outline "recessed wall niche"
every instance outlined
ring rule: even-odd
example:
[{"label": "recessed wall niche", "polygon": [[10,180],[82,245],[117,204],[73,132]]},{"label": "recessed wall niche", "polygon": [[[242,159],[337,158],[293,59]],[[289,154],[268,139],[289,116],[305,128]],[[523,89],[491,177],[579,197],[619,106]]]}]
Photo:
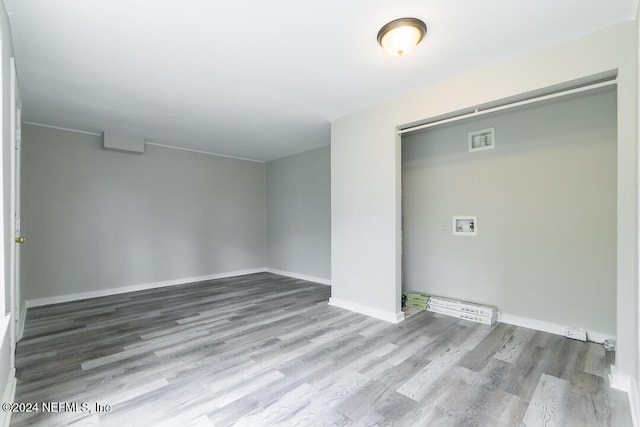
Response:
[{"label": "recessed wall niche", "polygon": [[[567,323],[607,334],[615,334],[616,232],[616,90],[609,87],[472,118],[402,135],[402,276],[404,290],[498,306],[504,313],[561,324]],[[501,146],[478,153],[469,153],[468,133],[494,127]],[[473,228],[479,234],[454,234],[453,216],[478,216]],[[576,294],[582,295],[580,302],[570,297]],[[590,309],[594,304],[601,308],[597,313]]]},{"label": "recessed wall niche", "polygon": [[460,236],[473,236],[477,235],[477,216],[454,216],[452,229],[453,235]]}]

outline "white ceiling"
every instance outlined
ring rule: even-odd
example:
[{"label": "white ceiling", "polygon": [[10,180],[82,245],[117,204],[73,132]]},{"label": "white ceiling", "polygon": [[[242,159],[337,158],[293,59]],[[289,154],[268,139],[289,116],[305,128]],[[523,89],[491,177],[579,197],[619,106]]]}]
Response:
[{"label": "white ceiling", "polygon": [[[231,1],[195,0],[5,0],[11,25],[25,121],[92,132],[108,129],[146,137],[146,141],[257,160],[270,160],[330,143],[330,121],[471,69],[488,65],[559,41],[580,36],[633,17],[636,0],[393,0],[239,0]],[[387,22],[403,16],[415,16],[427,22],[428,32],[423,44],[402,58],[388,56],[376,43],[377,30]]]}]

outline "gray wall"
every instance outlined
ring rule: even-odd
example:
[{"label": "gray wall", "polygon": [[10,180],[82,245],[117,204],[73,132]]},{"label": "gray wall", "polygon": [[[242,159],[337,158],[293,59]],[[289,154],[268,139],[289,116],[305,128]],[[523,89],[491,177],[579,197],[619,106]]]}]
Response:
[{"label": "gray wall", "polygon": [[325,279],[330,279],[330,238],[331,234],[330,211],[330,146],[321,148],[273,161],[267,163],[267,266],[273,269]]},{"label": "gray wall", "polygon": [[[403,269],[404,291],[413,290],[496,305],[505,313],[615,335],[616,329],[616,98],[614,89],[607,89],[513,111],[457,123],[406,136],[402,139],[404,247]],[[468,153],[467,133],[494,126],[497,142],[495,150]],[[478,235],[474,237],[453,236],[451,230],[453,215],[476,215],[478,219]]]},{"label": "gray wall", "polygon": [[87,292],[264,267],[266,260],[265,164],[182,151],[147,145],[145,154],[139,155],[102,150],[100,137],[28,125],[23,130],[23,230],[29,241],[23,248],[23,292],[26,300]]}]

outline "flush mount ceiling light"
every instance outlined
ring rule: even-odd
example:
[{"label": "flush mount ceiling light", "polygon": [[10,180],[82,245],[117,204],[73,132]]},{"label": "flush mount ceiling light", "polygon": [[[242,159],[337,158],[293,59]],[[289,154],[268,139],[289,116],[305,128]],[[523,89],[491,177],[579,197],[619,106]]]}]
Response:
[{"label": "flush mount ceiling light", "polygon": [[400,56],[404,55],[411,51],[423,38],[426,33],[427,29],[426,25],[423,21],[416,18],[401,18],[392,21],[384,25],[378,33],[377,38],[379,44],[391,55]]}]

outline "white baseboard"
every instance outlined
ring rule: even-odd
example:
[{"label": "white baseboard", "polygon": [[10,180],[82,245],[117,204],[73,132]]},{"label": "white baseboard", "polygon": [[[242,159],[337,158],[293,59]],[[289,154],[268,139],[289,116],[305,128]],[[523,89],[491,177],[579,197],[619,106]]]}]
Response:
[{"label": "white baseboard", "polygon": [[628,392],[631,387],[631,378],[630,376],[618,373],[615,364],[610,366],[609,380],[611,387],[623,391]]},{"label": "white baseboard", "polygon": [[[15,375],[15,369],[10,369],[8,378],[7,382],[2,398],[2,402],[13,402],[15,397],[15,393],[17,381]],[[11,411],[0,411],[0,426],[9,427],[11,418]]]},{"label": "white baseboard", "polygon": [[393,323],[398,323],[404,320],[404,313],[401,311],[398,313],[389,312],[375,308],[356,303],[333,297],[331,297],[329,301],[329,305],[345,309],[362,314],[373,317]]},{"label": "white baseboard", "polygon": [[617,372],[616,366],[612,365],[610,368],[609,381],[612,388],[626,392],[628,396],[633,425],[635,427],[640,427],[640,392],[638,384],[632,376],[622,374]]},{"label": "white baseboard", "polygon": [[[11,361],[12,355],[10,355],[11,341],[10,322],[14,321],[11,315],[5,315],[0,322],[0,345],[3,355],[3,361],[6,356],[6,360],[8,371],[6,381],[2,396],[2,402],[13,402],[15,397],[16,383],[17,383],[15,374],[16,372],[15,368],[11,368]],[[4,427],[8,427],[11,419],[11,411],[8,411],[0,411],[0,426]]]},{"label": "white baseboard", "polygon": [[628,392],[629,402],[631,411],[632,419],[634,427],[640,427],[640,391],[639,386],[635,379],[631,378],[629,391]]},{"label": "white baseboard", "polygon": [[28,308],[86,299],[114,295],[131,292],[192,283],[238,276],[265,272],[266,268],[251,269],[220,273],[209,275],[163,281],[102,290],[98,291],[84,292],[30,300],[26,300],[25,305],[25,313]]},{"label": "white baseboard", "polygon": [[27,311],[26,302],[23,302],[20,311],[20,316],[16,330],[16,342],[18,342],[22,339],[24,332],[24,328],[26,320],[26,313]]},{"label": "white baseboard", "polygon": [[307,281],[321,284],[326,285],[331,285],[331,280],[318,277],[286,271],[275,269],[270,268],[266,268],[265,271],[270,273],[289,277]]},{"label": "white baseboard", "polygon": [[[500,313],[498,320],[500,322],[546,332],[564,336],[565,329],[567,326],[545,321],[523,317],[506,313]],[[614,340],[615,336],[605,334],[593,331],[587,331],[587,340],[593,342],[598,343],[602,343],[606,340]]]}]

